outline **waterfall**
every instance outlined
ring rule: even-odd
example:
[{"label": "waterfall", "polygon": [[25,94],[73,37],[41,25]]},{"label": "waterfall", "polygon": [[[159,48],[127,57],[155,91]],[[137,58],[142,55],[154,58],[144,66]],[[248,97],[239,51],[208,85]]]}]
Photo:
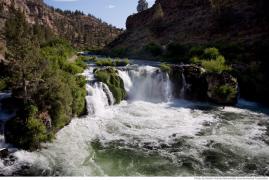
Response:
[{"label": "waterfall", "polygon": [[123,80],[125,89],[127,93],[130,92],[131,89],[133,85],[132,81],[128,73],[128,71],[124,71],[118,70],[118,73],[121,79]]},{"label": "waterfall", "polygon": [[130,69],[132,70],[122,71],[118,70],[119,74],[119,76],[123,79],[126,91],[130,100],[141,100],[145,101],[158,102],[169,101],[171,97],[171,81],[170,83],[169,75],[166,73],[161,72],[159,68],[154,67],[150,66],[143,66],[136,69]]},{"label": "waterfall", "polygon": [[181,77],[182,75],[181,81],[182,87],[180,91],[180,98],[184,99],[185,97],[186,90],[188,85],[187,84],[185,76],[183,72],[182,71]]},{"label": "waterfall", "polygon": [[91,67],[90,68],[86,70],[83,74],[86,78],[88,80],[88,84],[86,86],[87,94],[86,98],[87,104],[87,109],[89,114],[94,115],[100,115],[105,114],[105,110],[107,106],[112,105],[115,103],[115,100],[112,93],[109,89],[107,85],[101,82],[96,82],[93,71],[95,69]]},{"label": "waterfall", "polygon": [[1,92],[0,94],[0,148],[6,147],[4,134],[5,132],[5,125],[6,121],[7,121],[12,118],[16,115],[16,114],[15,110],[14,112],[6,109],[2,107],[2,103],[1,102],[3,99],[10,98],[11,96],[11,92]]},{"label": "waterfall", "polygon": [[104,84],[100,82],[95,82],[93,85],[87,84],[87,90],[88,94],[86,98],[87,102],[87,109],[89,113],[90,114],[101,115],[105,113],[106,106],[113,105],[115,101],[113,96],[108,87]]}]

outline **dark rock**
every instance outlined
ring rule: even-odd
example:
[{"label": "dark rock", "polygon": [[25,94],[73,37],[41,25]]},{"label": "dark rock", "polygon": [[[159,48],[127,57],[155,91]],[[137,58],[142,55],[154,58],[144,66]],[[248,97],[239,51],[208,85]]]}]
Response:
[{"label": "dark rock", "polygon": [[6,158],[8,157],[9,153],[8,149],[4,148],[2,149],[0,149],[0,157],[1,159]]},{"label": "dark rock", "polygon": [[236,79],[237,78],[235,78],[229,74],[225,73],[220,74],[214,73],[207,73],[206,75],[206,79],[208,86],[207,95],[210,100],[218,104],[227,105],[233,105],[237,103],[239,91],[238,93],[238,83]]},{"label": "dark rock", "polygon": [[171,68],[170,76],[171,80],[173,83],[173,93],[174,97],[176,97],[183,98],[182,96],[182,92],[181,91],[184,85],[183,80],[183,76],[184,76],[186,83],[185,91],[184,93],[184,97],[186,99],[191,99],[198,100],[196,99],[202,100],[206,100],[207,96],[206,98],[207,84],[204,75],[205,70],[203,68],[193,65],[172,65]]},{"label": "dark rock", "polygon": [[[210,73],[206,72],[203,68],[195,65],[173,65],[171,67],[170,78],[173,83],[173,93],[174,97],[185,98],[183,99],[202,100],[208,100],[218,104],[225,105],[233,105],[237,103],[237,98],[239,93],[238,90],[238,85],[237,81],[234,77],[229,74],[225,73],[220,74],[216,73]],[[184,97],[182,97],[182,89],[184,85],[184,91]]]}]

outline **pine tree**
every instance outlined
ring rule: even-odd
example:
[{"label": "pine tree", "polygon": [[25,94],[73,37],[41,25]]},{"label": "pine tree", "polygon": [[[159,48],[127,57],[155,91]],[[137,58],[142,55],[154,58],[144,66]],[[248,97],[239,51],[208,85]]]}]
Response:
[{"label": "pine tree", "polygon": [[25,103],[30,100],[31,93],[36,89],[40,80],[42,68],[42,61],[39,55],[39,43],[37,38],[33,36],[31,28],[26,21],[23,13],[18,10],[13,10],[14,14],[6,23],[6,31],[7,47],[8,51],[6,57],[9,62],[10,79],[12,87],[13,94],[19,98],[23,98]]},{"label": "pine tree", "polygon": [[146,0],[139,0],[138,2],[137,11],[140,12],[144,11],[148,9],[148,4]]}]

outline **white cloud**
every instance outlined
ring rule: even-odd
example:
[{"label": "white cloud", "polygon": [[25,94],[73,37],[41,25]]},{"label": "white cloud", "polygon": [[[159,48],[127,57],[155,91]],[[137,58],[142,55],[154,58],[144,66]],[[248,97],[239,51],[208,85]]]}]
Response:
[{"label": "white cloud", "polygon": [[108,5],[108,8],[111,9],[115,8],[117,6],[113,5]]}]

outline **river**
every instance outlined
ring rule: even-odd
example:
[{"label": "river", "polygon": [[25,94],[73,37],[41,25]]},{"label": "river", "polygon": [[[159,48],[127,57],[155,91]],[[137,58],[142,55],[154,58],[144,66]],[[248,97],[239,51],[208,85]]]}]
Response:
[{"label": "river", "polygon": [[[17,158],[13,163],[7,163],[0,159],[0,174],[7,175],[67,176],[213,176],[234,176],[269,175],[269,133],[267,128],[269,120],[268,110],[259,106],[258,104],[240,100],[236,107],[225,106],[218,106],[208,103],[191,101],[173,98],[171,91],[171,83],[168,76],[164,72],[154,76],[156,69],[155,65],[139,62],[136,68],[119,69],[119,74],[123,81],[129,98],[118,105],[109,105],[109,102],[113,102],[113,97],[105,84],[94,82],[94,77],[92,72],[94,68],[90,66],[84,73],[88,80],[87,89],[87,107],[90,115],[80,118],[74,118],[70,124],[57,133],[56,139],[51,143],[44,144],[44,149],[35,152],[17,151],[12,155]],[[10,147],[2,141],[1,146]]]}]

